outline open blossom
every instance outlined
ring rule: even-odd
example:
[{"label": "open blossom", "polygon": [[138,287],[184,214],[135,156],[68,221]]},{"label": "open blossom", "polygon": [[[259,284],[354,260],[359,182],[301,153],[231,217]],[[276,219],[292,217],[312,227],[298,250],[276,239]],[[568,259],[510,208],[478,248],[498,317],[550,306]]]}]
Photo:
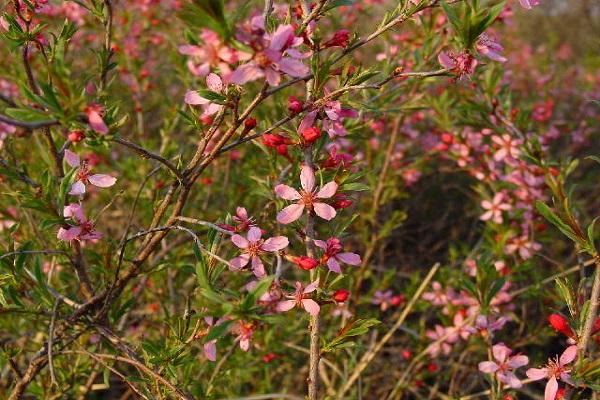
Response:
[{"label": "open blossom", "polygon": [[466,52],[456,54],[452,52],[441,52],[438,56],[438,61],[441,66],[455,73],[461,77],[465,75],[470,75],[474,72],[478,62],[473,56]]},{"label": "open blossom", "polygon": [[385,311],[391,306],[397,306],[401,304],[405,300],[402,294],[397,295],[393,295],[393,293],[390,289],[385,291],[376,291],[373,296],[371,303],[375,305],[379,305],[381,310]]},{"label": "open blossom", "polygon": [[96,104],[90,104],[84,110],[87,116],[89,124],[92,129],[98,133],[102,134],[106,134],[110,131],[107,126],[102,117],[102,114],[104,110],[103,106]]},{"label": "open blossom", "polygon": [[520,236],[509,239],[505,247],[505,251],[510,254],[517,252],[521,258],[525,260],[531,258],[533,254],[541,249],[541,245],[540,244],[529,239],[529,237],[525,235]]},{"label": "open blossom", "polygon": [[486,34],[482,34],[479,38],[476,47],[479,53],[486,56],[492,60],[500,62],[506,62],[508,59],[500,54],[505,50],[501,45],[492,38]]},{"label": "open blossom", "polygon": [[281,198],[292,201],[297,200],[295,204],[289,205],[279,212],[277,216],[277,222],[284,224],[288,224],[297,220],[303,214],[305,207],[313,211],[320,217],[326,220],[332,220],[336,215],[336,210],[331,206],[319,200],[331,198],[336,193],[338,186],[336,182],[332,181],[326,184],[316,192],[315,187],[315,176],[313,170],[308,166],[302,166],[300,176],[302,190],[300,192],[284,184],[280,184],[275,187],[275,193]]},{"label": "open blossom", "polygon": [[232,333],[236,334],[239,341],[240,349],[243,351],[248,351],[250,347],[250,342],[252,338],[255,328],[255,324],[250,322],[250,323],[242,321],[238,321],[237,323],[231,330]]},{"label": "open blossom", "polygon": [[488,361],[480,362],[478,366],[479,370],[482,372],[490,374],[495,374],[499,381],[503,382],[510,388],[519,388],[522,386],[522,382],[517,378],[513,371],[528,364],[529,360],[527,356],[521,355],[511,356],[512,350],[500,342],[492,347],[492,353],[495,361]]},{"label": "open blossom", "polygon": [[[208,99],[201,96],[199,92],[194,90],[190,90],[186,92],[184,99],[185,103],[191,105],[202,105],[204,110],[203,115],[212,115],[220,111],[224,106],[220,104],[215,103]],[[211,73],[206,77],[206,82],[208,89],[214,92],[222,93],[224,88],[223,83],[220,77],[217,74]]]},{"label": "open blossom", "polygon": [[[216,356],[217,348],[216,346],[217,342],[216,338],[207,342],[203,346],[203,351],[206,357],[210,361],[216,361]],[[208,330],[204,333],[207,335],[210,329],[224,322],[226,318],[221,318],[217,320],[211,316],[205,316],[204,319],[208,326]]]},{"label": "open blossom", "polygon": [[293,25],[280,25],[272,35],[266,33],[264,27],[264,17],[253,17],[252,22],[255,36],[263,34],[257,38],[247,38],[254,49],[255,53],[251,61],[240,66],[228,76],[229,82],[240,85],[265,77],[270,86],[275,86],[279,84],[282,72],[293,77],[300,77],[306,75],[310,69],[299,60],[309,55],[300,52],[293,48],[302,44],[304,39],[295,36]]},{"label": "open blossom", "polygon": [[358,254],[346,252],[342,252],[342,246],[339,239],[333,237],[326,240],[328,241],[316,240],[314,241],[316,246],[324,250],[325,252],[322,257],[321,261],[326,264],[330,270],[337,273],[341,273],[340,263],[343,263],[351,265],[360,265],[361,259]]},{"label": "open blossom", "polygon": [[262,233],[260,228],[254,226],[249,229],[246,239],[237,233],[231,237],[231,241],[239,248],[242,249],[242,254],[230,261],[230,269],[234,270],[238,270],[244,267],[251,261],[252,270],[256,277],[261,278],[266,275],[265,269],[260,257],[264,252],[276,252],[288,246],[289,242],[286,236],[276,236],[265,240],[261,239]]},{"label": "open blossom", "polygon": [[564,350],[560,358],[550,359],[545,367],[541,368],[531,368],[526,371],[526,375],[533,380],[548,379],[545,389],[545,393],[544,400],[554,400],[559,387],[558,386],[558,379],[568,384],[573,385],[570,374],[571,368],[566,366],[574,360],[577,354],[577,345],[573,345]]},{"label": "open blossom", "polygon": [[445,355],[449,355],[452,349],[453,340],[456,341],[457,337],[452,335],[452,328],[446,328],[436,323],[435,329],[426,331],[426,336],[433,341],[426,349],[427,353],[432,357],[436,357],[441,354]]},{"label": "open blossom", "polygon": [[230,65],[250,58],[249,54],[230,48],[223,43],[217,33],[207,29],[203,29],[200,34],[200,39],[204,42],[200,45],[185,45],[179,46],[179,53],[190,57],[187,63],[188,69],[193,75],[200,76],[206,76],[210,72],[211,68],[218,68],[222,74],[226,75],[231,72]]},{"label": "open blossom", "polygon": [[537,0],[519,0],[520,3],[523,8],[527,9],[531,9],[535,6],[539,5],[541,1]]},{"label": "open blossom", "polygon": [[74,203],[64,207],[63,214],[64,218],[71,218],[77,225],[71,225],[67,228],[61,227],[58,232],[57,237],[59,240],[68,241],[77,240],[81,241],[90,240],[96,240],[101,238],[102,234],[94,229],[93,223],[86,218],[80,205]]},{"label": "open blossom", "polygon": [[280,312],[284,312],[296,307],[300,307],[306,310],[310,314],[314,316],[318,315],[320,308],[318,304],[313,300],[307,297],[308,294],[314,292],[317,288],[319,283],[318,279],[305,287],[304,288],[301,282],[296,282],[295,285],[296,290],[294,294],[285,296],[288,300],[281,301],[276,305],[276,310]]},{"label": "open blossom", "polygon": [[64,155],[66,161],[68,165],[74,168],[78,168],[76,175],[76,180],[72,185],[69,192],[70,195],[83,195],[86,191],[86,184],[91,184],[98,187],[104,188],[112,186],[116,183],[116,178],[105,174],[90,174],[91,169],[85,161],[82,163],[79,156],[67,149]]},{"label": "open blossom", "polygon": [[354,109],[342,108],[340,101],[331,100],[326,102],[322,108],[310,111],[304,117],[299,126],[298,131],[301,133],[313,126],[318,115],[323,121],[323,130],[327,131],[330,137],[334,138],[338,136],[343,136],[347,135],[347,131],[343,124],[344,118],[355,118],[359,115]]},{"label": "open blossom", "polygon": [[517,159],[521,152],[518,147],[521,143],[521,140],[512,138],[509,134],[504,134],[501,136],[492,136],[492,141],[498,145],[499,149],[495,152],[493,157],[495,161],[499,162],[508,158],[512,160]]},{"label": "open blossom", "polygon": [[446,305],[449,300],[447,293],[442,287],[442,285],[437,281],[433,281],[432,286],[433,292],[427,292],[423,293],[422,298],[427,301],[431,302],[434,305]]},{"label": "open blossom", "polygon": [[509,204],[504,202],[505,196],[503,193],[496,193],[491,201],[489,200],[483,200],[481,203],[482,208],[483,208],[487,211],[479,217],[484,221],[490,220],[497,224],[501,224],[503,221],[502,212],[511,210],[512,206]]}]

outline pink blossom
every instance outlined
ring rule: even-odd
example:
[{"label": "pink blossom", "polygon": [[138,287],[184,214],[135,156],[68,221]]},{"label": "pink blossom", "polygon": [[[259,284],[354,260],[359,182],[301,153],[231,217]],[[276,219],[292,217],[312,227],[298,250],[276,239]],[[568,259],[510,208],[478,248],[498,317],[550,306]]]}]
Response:
[{"label": "pink blossom", "polygon": [[375,305],[379,305],[382,311],[386,311],[389,307],[393,306],[397,306],[401,304],[405,299],[402,294],[394,295],[390,289],[385,291],[376,291],[373,296],[371,303]]},{"label": "pink blossom", "polygon": [[[201,96],[199,92],[194,90],[190,90],[186,92],[184,99],[185,103],[191,105],[202,105],[204,110],[203,115],[212,115],[220,111],[225,106],[215,103],[208,99]],[[207,74],[206,80],[207,88],[213,92],[222,93],[224,88],[223,83],[219,75],[213,73]]]},{"label": "pink blossom", "polygon": [[474,71],[478,63],[476,59],[473,56],[466,52],[455,54],[452,52],[440,52],[438,56],[438,61],[441,66],[453,72],[461,77],[465,75],[471,75]]},{"label": "pink blossom", "polygon": [[537,0],[519,0],[520,3],[523,8],[527,9],[531,9],[535,6],[539,5],[541,1]]},{"label": "pink blossom", "polygon": [[72,185],[69,192],[70,195],[83,195],[86,191],[86,184],[91,184],[98,187],[104,188],[112,186],[116,183],[116,178],[105,174],[90,174],[90,168],[87,162],[82,163],[79,156],[67,149],[65,150],[64,157],[68,165],[74,168],[78,168],[76,175],[76,180]]},{"label": "pink blossom", "polygon": [[82,209],[79,204],[72,203],[64,207],[63,214],[64,218],[71,218],[77,225],[71,225],[67,228],[61,227],[57,233],[57,237],[59,240],[68,241],[76,240],[80,241],[91,240],[96,240],[101,238],[102,234],[94,229],[93,223],[86,218]]},{"label": "pink blossom", "polygon": [[483,33],[479,38],[476,47],[479,53],[495,61],[501,62],[505,62],[507,61],[506,57],[502,56],[501,53],[505,50],[502,46],[492,38]]},{"label": "pink blossom", "polygon": [[427,353],[433,357],[437,357],[440,353],[444,355],[448,355],[452,350],[452,342],[448,339],[450,339],[452,335],[450,331],[446,328],[440,325],[436,325],[434,330],[430,330],[426,331],[426,336],[433,341],[427,348]]},{"label": "pink blossom", "polygon": [[540,244],[529,239],[528,235],[521,235],[523,236],[514,237],[508,240],[508,242],[505,247],[505,251],[510,254],[517,252],[521,258],[525,260],[530,258],[533,254],[541,249],[541,245]]},{"label": "pink blossom", "polygon": [[318,315],[320,308],[318,304],[314,300],[307,298],[307,294],[314,292],[317,288],[319,283],[318,279],[304,288],[301,282],[296,282],[295,285],[296,290],[294,294],[285,296],[288,300],[281,301],[277,304],[276,309],[279,312],[284,312],[296,307],[304,308],[308,313],[314,316]]},{"label": "pink blossom", "polygon": [[223,43],[217,33],[207,29],[203,29],[199,37],[204,42],[200,45],[185,45],[179,46],[179,53],[192,57],[187,62],[188,68],[193,75],[200,76],[206,76],[210,72],[211,68],[218,68],[223,75],[228,75],[231,71],[230,65],[250,58],[250,54],[230,48]]},{"label": "pink blossom", "polygon": [[491,374],[495,374],[499,381],[505,383],[510,388],[519,388],[522,386],[522,382],[517,378],[513,371],[528,364],[529,361],[527,356],[523,355],[510,356],[512,352],[512,350],[500,342],[492,347],[492,353],[496,362],[492,361],[485,361],[479,363],[478,367],[481,372]]},{"label": "pink blossom", "polygon": [[[217,349],[216,345],[218,340],[214,339],[207,342],[203,345],[203,350],[205,355],[208,360],[213,362],[216,361],[216,355]],[[208,330],[206,334],[214,327],[219,325],[225,321],[225,318],[221,318],[215,321],[215,318],[211,316],[205,316],[204,319],[208,326]]]},{"label": "pink blossom", "polygon": [[332,181],[326,184],[316,192],[315,189],[315,178],[314,171],[309,166],[302,166],[300,176],[302,189],[300,192],[284,184],[280,184],[275,187],[275,193],[281,198],[288,200],[298,200],[295,204],[290,205],[281,210],[277,216],[277,222],[284,224],[288,224],[299,219],[306,206],[309,210],[313,210],[320,217],[326,220],[332,220],[336,215],[336,209],[325,203],[318,200],[331,198],[336,193],[338,186],[336,182]]},{"label": "pink blossom", "polygon": [[103,134],[108,134],[109,130],[102,117],[101,113],[105,110],[101,105],[97,104],[91,104],[85,108],[85,112],[87,116],[89,125],[92,129],[98,133]]},{"label": "pink blossom", "polygon": [[240,349],[243,351],[248,351],[250,347],[250,342],[252,338],[254,332],[255,326],[253,323],[247,323],[243,321],[238,321],[236,325],[232,328],[231,332],[237,335],[237,337],[239,340]]},{"label": "pink blossom", "polygon": [[491,201],[486,200],[481,201],[481,206],[487,211],[479,217],[482,221],[492,220],[495,224],[500,224],[503,222],[502,211],[508,211],[512,209],[511,205],[504,202],[505,195],[502,193],[496,193]]},{"label": "pink blossom", "polygon": [[347,135],[347,131],[343,124],[344,118],[354,118],[358,117],[358,113],[355,110],[341,107],[340,101],[336,101],[330,100],[320,109],[310,111],[305,115],[298,128],[298,132],[303,132],[314,125],[317,117],[321,118],[323,121],[323,130],[327,131],[330,137],[333,138]]},{"label": "pink blossom", "polygon": [[521,140],[512,138],[509,134],[504,134],[501,136],[492,136],[492,141],[499,146],[499,149],[495,152],[493,157],[495,161],[499,162],[507,158],[512,159],[512,160],[517,159],[520,154],[520,151],[518,147],[521,143]]},{"label": "pink blossom", "polygon": [[566,383],[572,385],[574,384],[570,376],[571,368],[565,366],[574,360],[577,354],[577,345],[572,345],[565,349],[560,358],[550,359],[545,367],[541,368],[531,368],[526,371],[526,375],[533,380],[548,379],[545,389],[545,393],[544,400],[554,400],[558,389],[558,380],[561,380]]},{"label": "pink blossom", "polygon": [[242,254],[231,260],[229,265],[231,270],[239,270],[246,266],[251,261],[252,270],[256,277],[261,278],[266,275],[265,269],[260,257],[264,252],[276,252],[288,246],[289,242],[286,236],[276,236],[265,240],[261,239],[262,233],[260,228],[254,226],[249,229],[246,239],[237,233],[231,237],[231,241],[239,248],[242,249]]},{"label": "pink blossom", "polygon": [[265,77],[270,86],[274,86],[278,85],[281,78],[280,74],[284,73],[293,77],[300,77],[308,74],[309,68],[299,60],[309,55],[300,52],[293,48],[302,44],[303,38],[295,36],[293,25],[280,25],[272,35],[264,33],[264,19],[261,17],[255,17],[252,22],[259,28],[256,32],[258,37],[248,39],[248,43],[254,47],[255,52],[251,61],[240,66],[228,76],[228,81],[235,84],[242,85],[250,81]]},{"label": "pink blossom", "polygon": [[446,293],[443,289],[440,283],[435,280],[432,284],[433,292],[427,292],[423,293],[422,298],[427,301],[431,302],[434,305],[446,305],[449,299]]},{"label": "pink blossom", "polygon": [[316,246],[326,251],[322,258],[322,262],[325,262],[330,270],[337,273],[341,273],[340,263],[345,263],[351,265],[360,265],[361,259],[358,254],[346,252],[342,252],[342,246],[339,239],[333,237],[326,240],[328,241],[316,240],[314,241]]},{"label": "pink blossom", "polygon": [[491,334],[495,331],[502,329],[507,322],[510,321],[510,318],[501,316],[496,319],[492,319],[492,317],[484,315],[477,315],[475,322],[475,329],[483,335]]}]

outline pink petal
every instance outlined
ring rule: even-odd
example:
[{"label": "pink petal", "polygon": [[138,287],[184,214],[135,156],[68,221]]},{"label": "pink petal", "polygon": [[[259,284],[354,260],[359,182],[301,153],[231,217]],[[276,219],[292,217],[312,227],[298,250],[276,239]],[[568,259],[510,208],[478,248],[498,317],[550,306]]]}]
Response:
[{"label": "pink petal", "polygon": [[559,361],[561,365],[565,365],[571,363],[575,358],[577,354],[577,346],[575,345],[571,345],[573,346],[570,346],[564,351],[560,357]]},{"label": "pink petal", "polygon": [[99,232],[94,230],[86,234],[82,235],[79,237],[83,240],[98,240],[102,238],[104,236]]},{"label": "pink petal", "polygon": [[239,218],[243,219],[247,219],[248,218],[248,214],[246,209],[243,207],[237,207],[236,210],[236,214]]},{"label": "pink petal", "polygon": [[209,90],[216,92],[221,92],[223,88],[223,84],[221,79],[218,75],[214,73],[210,73],[207,77],[206,80],[207,86]]},{"label": "pink petal", "polygon": [[86,192],[86,188],[84,183],[81,181],[77,181],[72,184],[72,185],[68,194],[73,195],[82,195]]},{"label": "pink petal", "polygon": [[500,381],[505,383],[509,388],[514,388],[516,389],[522,387],[522,382],[517,378],[513,372],[508,371],[506,372],[498,372],[497,376]]},{"label": "pink petal", "polygon": [[306,166],[302,166],[300,176],[301,185],[303,189],[307,192],[311,192],[314,188],[315,184],[315,177],[314,172],[311,167],[304,165]]},{"label": "pink petal", "polygon": [[545,400],[553,400],[555,399],[558,388],[558,384],[557,380],[553,375],[548,381],[545,388],[544,399]]},{"label": "pink petal", "polygon": [[327,243],[325,241],[319,240],[314,240],[315,245],[320,248],[326,250],[327,248]]},{"label": "pink petal", "polygon": [[71,227],[67,229],[61,228],[60,228],[57,234],[57,237],[59,240],[68,241],[74,240],[79,237],[79,236],[81,232],[81,228],[79,227]]},{"label": "pink petal", "polygon": [[276,51],[281,51],[287,43],[291,36],[294,36],[294,28],[290,25],[280,25],[277,29],[273,34],[270,45],[269,44],[269,49]]},{"label": "pink petal", "polygon": [[286,200],[297,200],[301,198],[301,196],[297,190],[296,190],[291,187],[284,184],[280,184],[275,187],[275,192],[277,196]]},{"label": "pink petal", "polygon": [[317,113],[317,111],[311,111],[305,115],[299,126],[298,131],[300,133],[304,132],[307,129],[313,126]]},{"label": "pink petal", "polygon": [[92,129],[101,134],[105,134],[108,133],[108,128],[100,115],[100,114],[95,111],[88,111],[87,115],[89,124]]},{"label": "pink petal", "polygon": [[455,67],[455,63],[453,59],[449,57],[449,55],[445,52],[441,52],[438,56],[438,61],[442,67],[446,68],[447,69],[452,69]]},{"label": "pink petal", "polygon": [[184,101],[186,104],[193,105],[202,105],[210,103],[210,100],[207,99],[200,96],[198,92],[193,90],[188,90],[190,91],[187,91],[184,97]]},{"label": "pink petal", "polygon": [[492,349],[493,355],[495,359],[501,363],[502,363],[507,359],[511,352],[511,351],[508,347],[503,344],[497,344],[492,347]]},{"label": "pink petal", "polygon": [[332,197],[336,192],[338,187],[337,183],[333,181],[331,181],[325,185],[317,192],[316,197],[323,199]]},{"label": "pink petal", "polygon": [[531,368],[526,371],[527,378],[528,377],[533,380],[538,380],[546,378],[548,376],[548,372],[547,368]]},{"label": "pink petal", "polygon": [[250,340],[248,339],[241,339],[240,342],[240,349],[245,352],[249,350],[250,344]]},{"label": "pink petal", "polygon": [[64,218],[68,218],[70,217],[74,219],[78,222],[82,222],[86,221],[83,211],[80,205],[75,203],[73,203],[64,207],[63,214]]},{"label": "pink petal", "polygon": [[276,86],[280,84],[281,78],[280,73],[275,70],[272,68],[267,68],[263,71],[266,78],[266,79],[270,86]]},{"label": "pink petal", "polygon": [[283,57],[277,64],[280,70],[289,75],[293,77],[301,77],[305,75],[309,72],[309,67],[305,65],[300,61],[289,57]]},{"label": "pink petal", "polygon": [[95,186],[103,188],[109,187],[114,185],[117,179],[109,175],[103,174],[95,174],[90,176],[89,175],[88,181]]},{"label": "pink petal", "polygon": [[64,153],[64,158],[68,165],[74,168],[79,167],[80,165],[80,159],[78,155],[71,151],[67,149],[66,149]]},{"label": "pink petal", "polygon": [[204,353],[208,360],[212,361],[216,361],[216,340],[213,340],[209,342],[204,344],[203,349],[204,349]]},{"label": "pink petal", "polygon": [[324,203],[314,203],[313,206],[314,210],[317,215],[323,219],[328,220],[328,221],[334,218],[337,214],[335,209],[329,205]]},{"label": "pink petal", "polygon": [[253,258],[252,256],[252,270],[254,274],[257,278],[262,278],[266,276],[266,272],[263,264],[261,260],[258,256],[254,256]]},{"label": "pink petal", "polygon": [[282,301],[277,304],[276,307],[276,311],[280,312],[284,312],[294,308],[295,304],[295,301],[293,300],[285,300],[287,301]]},{"label": "pink petal", "polygon": [[277,216],[277,221],[282,224],[288,224],[295,221],[300,218],[304,210],[304,204],[293,204],[286,207],[279,212]]},{"label": "pink petal", "polygon": [[198,46],[194,45],[182,45],[178,47],[178,51],[180,54],[192,56],[203,56],[204,52],[202,48]]},{"label": "pink petal", "polygon": [[302,301],[302,305],[305,310],[310,314],[314,316],[318,315],[320,310],[319,306],[314,300],[310,299],[303,299]]},{"label": "pink petal", "polygon": [[231,260],[230,260],[229,264],[230,270],[238,270],[242,268],[247,265],[251,257],[247,254],[243,254],[239,256]]},{"label": "pink petal", "polygon": [[[306,286],[302,292],[303,294],[307,294],[312,292],[316,290],[319,284],[319,279],[316,279],[315,281]],[[297,284],[296,286],[298,286],[298,281]]]},{"label": "pink petal", "polygon": [[342,273],[340,265],[334,257],[330,257],[327,262],[327,265],[330,270],[339,274]]},{"label": "pink petal", "polygon": [[231,237],[231,240],[238,248],[245,249],[247,248],[249,244],[246,238],[245,238],[240,235],[236,234]]},{"label": "pink petal", "polygon": [[359,255],[354,253],[346,252],[345,253],[341,253],[336,255],[336,258],[341,261],[347,264],[352,265],[360,265],[361,261],[361,259]]},{"label": "pink petal", "polygon": [[528,364],[529,360],[527,356],[523,355],[516,355],[518,356],[511,357],[508,362],[507,364],[510,368],[514,369],[522,367]]},{"label": "pink petal", "polygon": [[247,236],[248,241],[252,243],[259,241],[262,235],[262,233],[261,229],[255,226],[252,226],[249,230]]},{"label": "pink petal", "polygon": [[480,362],[478,365],[479,370],[484,373],[492,373],[496,372],[499,368],[499,366],[495,363],[491,361],[483,361],[485,362]]},{"label": "pink petal", "polygon": [[528,0],[519,0],[520,3],[523,8],[528,9],[532,9],[532,6],[530,1]]},{"label": "pink petal", "polygon": [[262,244],[261,249],[265,251],[272,252],[278,251],[281,250],[289,245],[289,241],[287,237],[283,236],[277,236],[268,239]]},{"label": "pink petal", "polygon": [[251,62],[252,63],[243,64],[230,74],[228,78],[229,82],[236,84],[241,85],[245,84],[247,82],[256,80],[264,76],[263,70],[255,64]]}]

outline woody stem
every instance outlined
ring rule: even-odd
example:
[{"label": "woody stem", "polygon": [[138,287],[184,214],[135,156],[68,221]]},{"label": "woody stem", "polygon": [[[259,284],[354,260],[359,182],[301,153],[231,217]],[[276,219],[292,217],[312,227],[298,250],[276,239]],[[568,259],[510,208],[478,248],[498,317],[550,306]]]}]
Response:
[{"label": "woody stem", "polygon": [[596,267],[594,273],[594,278],[587,316],[586,317],[584,325],[580,333],[580,339],[578,345],[578,360],[581,361],[585,355],[589,340],[591,336],[594,323],[598,311],[600,300],[600,256],[596,255],[595,260]]}]

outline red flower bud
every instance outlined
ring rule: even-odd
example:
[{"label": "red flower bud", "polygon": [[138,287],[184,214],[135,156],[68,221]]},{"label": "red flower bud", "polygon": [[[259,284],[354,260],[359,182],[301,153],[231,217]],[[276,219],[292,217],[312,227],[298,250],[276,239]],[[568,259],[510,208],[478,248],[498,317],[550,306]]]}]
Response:
[{"label": "red flower bud", "polygon": [[303,103],[298,99],[294,96],[290,96],[288,99],[288,110],[293,113],[296,114],[302,111],[303,109]]},{"label": "red flower bud", "polygon": [[600,317],[598,317],[594,322],[593,326],[592,327],[592,335],[597,333],[600,332]]},{"label": "red flower bud", "polygon": [[565,388],[559,388],[556,393],[555,398],[555,400],[560,400],[564,399],[565,394],[566,390]]},{"label": "red flower bud", "polygon": [[401,356],[406,360],[410,360],[412,357],[412,352],[409,350],[404,350],[401,352]]},{"label": "red flower bud", "polygon": [[334,33],[333,37],[329,40],[322,44],[322,48],[337,47],[347,47],[349,43],[350,36],[350,32],[346,29],[342,29]]},{"label": "red flower bud", "polygon": [[548,317],[548,321],[550,324],[556,331],[561,333],[570,338],[574,337],[575,335],[568,322],[566,318],[559,314],[554,313],[556,314],[552,314]]},{"label": "red flower bud", "polygon": [[438,369],[438,365],[432,362],[427,365],[427,370],[432,373],[437,371]]},{"label": "red flower bud", "polygon": [[278,134],[264,134],[263,137],[263,143],[268,147],[276,147],[281,145],[285,145],[287,140],[288,139],[283,136]]},{"label": "red flower bud", "polygon": [[68,138],[71,142],[76,143],[84,139],[85,137],[85,135],[83,131],[79,130],[73,130],[75,131],[71,131],[68,135]]},{"label": "red flower bud", "polygon": [[347,290],[343,289],[339,289],[333,293],[333,299],[337,302],[341,303],[345,302],[348,298],[350,294],[351,293]]},{"label": "red flower bud", "polygon": [[319,263],[318,261],[310,257],[306,256],[302,256],[298,257],[292,257],[291,261],[298,265],[301,269],[306,270],[311,270],[317,267]]},{"label": "red flower bud", "polygon": [[213,122],[213,118],[212,116],[203,114],[200,118],[199,118],[201,122],[205,125],[211,125]]},{"label": "red flower bud", "polygon": [[254,118],[249,118],[244,121],[244,129],[246,130],[250,130],[254,129],[257,125],[257,120]]},{"label": "red flower bud", "polygon": [[319,128],[315,127],[311,127],[306,129],[302,132],[302,136],[306,144],[308,144],[312,143],[318,139],[321,135],[321,131]]},{"label": "red flower bud", "polygon": [[269,363],[275,359],[277,358],[277,356],[276,354],[271,352],[263,356],[262,358],[265,363]]},{"label": "red flower bud", "polygon": [[404,302],[405,300],[405,296],[402,294],[398,295],[395,295],[391,298],[390,303],[394,306],[398,306]]},{"label": "red flower bud", "polygon": [[447,144],[452,144],[454,140],[454,136],[452,134],[448,133],[442,133],[440,137],[442,141],[443,142]]}]

